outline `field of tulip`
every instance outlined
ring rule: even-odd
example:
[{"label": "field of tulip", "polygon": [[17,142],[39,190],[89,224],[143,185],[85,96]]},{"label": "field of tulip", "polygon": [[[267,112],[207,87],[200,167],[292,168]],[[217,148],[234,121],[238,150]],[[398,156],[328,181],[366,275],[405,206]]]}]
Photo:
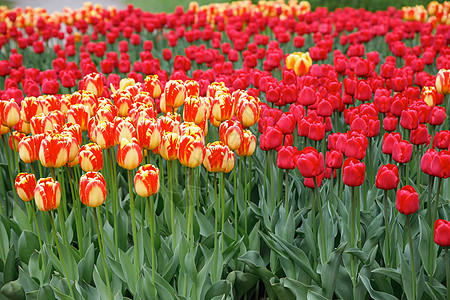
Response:
[{"label": "field of tulip", "polygon": [[200,6],[193,2],[186,11],[179,7],[172,13],[151,13],[129,5],[124,11],[86,3],[82,8],[49,14],[44,9],[0,7],[0,299],[371,299],[450,300],[450,182],[450,135],[447,112],[450,106],[450,3],[433,1],[428,5],[372,12],[361,9],[336,9],[318,8],[312,11],[308,2],[291,0],[287,3],[262,1],[255,5],[248,1]]}]

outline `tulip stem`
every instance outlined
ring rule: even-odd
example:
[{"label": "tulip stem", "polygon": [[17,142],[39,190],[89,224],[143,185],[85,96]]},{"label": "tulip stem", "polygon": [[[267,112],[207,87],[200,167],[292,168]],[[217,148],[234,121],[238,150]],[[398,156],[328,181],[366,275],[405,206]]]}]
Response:
[{"label": "tulip stem", "polygon": [[131,220],[132,230],[134,249],[134,259],[135,271],[137,275],[139,274],[140,266],[137,239],[136,227],[135,208],[134,198],[133,187],[132,173],[131,170],[128,170],[128,181],[130,200],[130,206]]},{"label": "tulip stem", "polygon": [[385,230],[386,250],[386,257],[385,266],[389,268],[390,266],[390,239],[389,224],[388,205],[388,190],[384,190],[384,210]]},{"label": "tulip stem", "polygon": [[155,284],[155,276],[156,262],[155,257],[154,238],[154,216],[153,201],[152,196],[148,196],[150,197],[147,197],[147,202],[149,215],[150,223],[150,228],[151,248],[152,270],[152,282],[154,286]]},{"label": "tulip stem", "polygon": [[71,175],[71,171],[68,166],[67,168],[66,166],[66,171],[69,179],[69,183],[70,187],[74,210],[75,216],[76,228],[77,234],[77,238],[78,246],[80,253],[80,254],[85,252],[83,252],[82,242],[83,236],[80,223],[82,217],[80,211],[80,204],[79,199],[74,195],[78,195],[75,191],[73,179]]},{"label": "tulip stem", "polygon": [[[351,248],[355,248],[355,240],[356,214],[356,202],[355,191],[355,187],[352,187],[351,190]],[[356,286],[356,276],[355,263],[355,259],[353,255],[351,257],[351,269],[353,288],[357,287]]]},{"label": "tulip stem", "polygon": [[245,206],[244,213],[244,227],[245,235],[247,235],[248,222],[247,217],[248,196],[248,191],[247,172],[247,163],[246,161],[247,157],[244,157],[244,195],[244,208]]},{"label": "tulip stem", "polygon": [[286,221],[288,218],[290,210],[289,203],[289,169],[286,169],[285,172],[285,205]]},{"label": "tulip stem", "polygon": [[447,296],[447,300],[450,300],[450,269],[448,253],[448,248],[450,247],[444,247],[445,255],[446,274]]},{"label": "tulip stem", "polygon": [[[42,240],[40,235],[39,226],[37,221],[36,214],[34,208],[34,206],[29,203],[28,203],[31,209],[33,217],[36,227],[36,229],[38,237],[40,247],[41,251],[42,251]],[[45,265],[45,261],[43,253],[44,252],[41,252],[42,262],[43,269],[44,271],[46,269]]]},{"label": "tulip stem", "polygon": [[421,192],[420,189],[420,146],[419,144],[416,148],[416,185],[419,196]]},{"label": "tulip stem", "polygon": [[172,244],[174,250],[175,248],[176,243],[175,238],[174,217],[174,212],[173,193],[173,161],[168,161],[168,168],[169,186],[170,206],[170,221],[172,233],[173,245]]},{"label": "tulip stem", "polygon": [[188,243],[190,242],[193,250],[194,244],[193,223],[194,202],[193,200],[194,188],[193,168],[187,168],[189,169],[188,174],[189,172],[189,197],[188,202],[189,200],[188,207],[188,226],[187,230],[188,234]]},{"label": "tulip stem", "polygon": [[115,166],[113,163],[113,159],[112,150],[110,147],[108,150],[108,157],[110,173],[111,177],[113,199],[112,200],[113,219],[114,227],[114,241],[116,253],[116,257],[118,257],[118,230],[117,217],[119,202],[118,203],[117,186],[117,179]]},{"label": "tulip stem", "polygon": [[315,193],[315,197],[319,207],[318,212],[319,210],[319,219],[320,223],[321,239],[323,256],[322,265],[323,265],[328,261],[327,256],[327,252],[325,240],[324,224],[323,220],[322,205],[320,197],[319,188],[316,177],[313,177],[314,184],[315,188],[314,189]]},{"label": "tulip stem", "polygon": [[[54,237],[58,252],[63,268],[69,288],[70,293],[73,299],[75,299],[74,295],[70,281],[67,270],[62,253],[60,247],[57,236],[56,232],[56,228],[54,224],[53,216],[51,211],[48,211],[49,215]],[[67,251],[70,251],[68,248]]]},{"label": "tulip stem", "polygon": [[330,182],[330,193],[331,193],[330,197],[330,201],[331,211],[333,211],[334,201],[334,179],[333,181],[334,174],[334,170],[333,168],[329,168],[331,169]]},{"label": "tulip stem", "polygon": [[271,201],[271,209],[272,213],[274,212],[276,204],[275,195],[275,185],[273,165],[274,165],[274,151],[272,152],[271,150],[271,152],[269,155],[270,159],[269,168],[270,172],[271,188],[271,196],[272,194]]},{"label": "tulip stem", "polygon": [[238,239],[238,216],[237,193],[236,187],[237,185],[237,168],[234,168],[233,172],[234,174],[234,190],[233,188],[234,194],[234,201],[235,223],[235,241],[239,240]]},{"label": "tulip stem", "polygon": [[437,190],[435,202],[434,209],[433,213],[432,220],[437,220],[438,218],[438,208],[440,193],[441,188],[442,184],[442,177],[439,177],[438,180]]},{"label": "tulip stem", "polygon": [[99,250],[102,258],[103,266],[105,274],[107,286],[108,287],[109,295],[110,299],[112,299],[112,292],[111,290],[109,276],[106,265],[105,252],[103,237],[103,235],[100,228],[98,216],[101,218],[100,213],[99,215],[96,207],[93,208],[94,212],[94,218],[96,226],[97,234],[98,238]]},{"label": "tulip stem", "polygon": [[417,299],[416,298],[416,283],[415,268],[414,253],[412,239],[410,225],[410,215],[406,215],[406,221],[408,233],[409,242],[411,261],[412,274],[413,294],[413,300]]},{"label": "tulip stem", "polygon": [[219,180],[221,192],[221,208],[220,206],[221,212],[221,216],[222,214],[221,221],[221,236],[222,238],[221,249],[223,252],[224,245],[224,241],[225,213],[225,208],[224,183],[224,173],[222,172],[221,171]]},{"label": "tulip stem", "polygon": [[432,192],[434,183],[434,179],[435,177],[431,175],[429,175],[428,191],[427,216],[428,222],[431,228],[433,226],[432,219],[431,209],[432,203]]},{"label": "tulip stem", "polygon": [[17,163],[17,173],[20,173],[20,165],[18,157],[16,152],[18,151],[16,147],[16,145],[13,134],[14,129],[12,127],[10,133],[10,134],[12,142],[13,148],[13,155],[15,163],[16,165]]},{"label": "tulip stem", "polygon": [[[217,253],[218,247],[217,243],[218,237],[217,239],[218,231],[218,209],[217,190],[217,173],[214,173],[214,201],[215,209],[214,228],[214,250],[213,265],[216,266],[217,264]],[[213,272],[212,280],[214,284],[218,279],[215,272]]]}]

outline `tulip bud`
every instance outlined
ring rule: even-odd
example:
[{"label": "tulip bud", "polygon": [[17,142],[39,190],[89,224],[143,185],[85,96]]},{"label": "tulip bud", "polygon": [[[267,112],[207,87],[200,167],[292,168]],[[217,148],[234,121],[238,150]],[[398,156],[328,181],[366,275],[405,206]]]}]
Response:
[{"label": "tulip bud", "polygon": [[229,147],[231,151],[233,151],[239,148],[243,140],[243,130],[241,125],[239,122],[231,120],[227,120],[223,122],[222,122],[219,128],[219,132],[220,140]]},{"label": "tulip bud", "polygon": [[438,93],[444,94],[446,95],[450,93],[450,70],[442,69],[441,68],[436,76],[436,89]]},{"label": "tulip bud", "polygon": [[84,90],[92,93],[98,97],[102,95],[103,93],[103,84],[102,75],[98,73],[90,73],[84,77],[81,84],[82,90]]},{"label": "tulip bud", "polygon": [[144,83],[145,87],[145,91],[150,93],[150,95],[154,98],[159,98],[162,92],[162,85],[157,75],[150,75],[145,78]]},{"label": "tulip bud", "polygon": [[189,134],[184,134],[179,137],[178,152],[178,158],[181,164],[190,168],[194,168],[200,166],[203,162],[205,154],[205,150],[204,141],[197,136]]},{"label": "tulip bud", "polygon": [[403,214],[408,215],[413,213],[417,211],[419,207],[419,196],[418,194],[412,186],[408,185],[405,186],[396,192],[396,207],[399,212]]},{"label": "tulip bud", "polygon": [[34,194],[35,202],[39,210],[44,211],[50,211],[55,209],[59,207],[60,203],[61,195],[61,190],[59,182],[55,181],[51,178],[43,178],[39,179],[34,190]]},{"label": "tulip bud", "polygon": [[19,173],[16,178],[15,181],[15,188],[18,195],[23,201],[28,202],[34,199],[34,190],[36,186],[36,181],[35,176],[34,174],[24,173]]},{"label": "tulip bud", "polygon": [[93,133],[95,140],[96,143],[103,149],[107,149],[111,148],[115,146],[117,142],[115,136],[114,124],[110,122],[102,122],[97,125],[96,125]]},{"label": "tulip bud", "polygon": [[103,166],[103,158],[102,149],[99,145],[92,143],[88,143],[90,144],[83,145],[80,150],[78,155],[80,166],[84,172],[96,172],[101,170]]},{"label": "tulip bud", "polygon": [[236,150],[236,154],[240,156],[251,156],[254,152],[256,148],[256,138],[250,130],[244,130],[243,133],[243,140],[239,148],[237,149]]},{"label": "tulip bud", "polygon": [[134,181],[135,189],[136,193],[142,197],[148,197],[157,193],[160,187],[159,173],[159,169],[154,166],[150,164],[146,164],[148,165],[140,166],[135,176]]},{"label": "tulip bud", "polygon": [[[183,105],[185,98],[185,91],[186,93],[185,87],[181,80],[171,80],[166,83],[166,84],[164,88],[164,92],[161,96],[161,102],[163,102],[164,100],[165,106],[172,108],[177,108]],[[163,107],[160,108],[163,109]]]},{"label": "tulip bud", "polygon": [[177,133],[171,132],[165,132],[162,136],[161,142],[159,148],[159,152],[162,157],[166,160],[171,161],[177,159],[178,155],[179,136]]},{"label": "tulip bud", "polygon": [[343,166],[343,183],[346,185],[354,187],[362,185],[363,182],[365,178],[365,164],[354,158],[347,158],[344,163]]},{"label": "tulip bud", "polygon": [[382,165],[378,171],[376,178],[376,187],[380,189],[387,190],[396,189],[399,182],[399,175],[398,170],[396,165],[390,164],[386,164],[388,165]]},{"label": "tulip bud", "polygon": [[217,141],[207,145],[205,155],[203,162],[204,167],[210,172],[223,172],[226,170],[229,150],[227,146],[221,142]]},{"label": "tulip bud", "polygon": [[70,146],[66,138],[59,134],[50,134],[45,137],[42,141],[40,146],[39,155],[39,159],[44,167],[54,168],[58,168],[66,164],[69,160]]},{"label": "tulip bud", "polygon": [[104,178],[102,174],[98,172],[88,172],[80,177],[79,190],[81,200],[84,205],[91,207],[97,207],[104,203],[107,194],[106,183]]},{"label": "tulip bud", "polygon": [[437,245],[445,247],[449,247],[450,245],[450,222],[447,221],[442,219],[438,219],[435,223],[434,228],[434,240]]},{"label": "tulip bud", "polygon": [[141,163],[143,158],[142,154],[142,150],[137,141],[134,137],[131,141],[123,138],[119,144],[117,155],[117,163],[123,168],[130,170],[135,169]]},{"label": "tulip bud", "polygon": [[307,147],[302,150],[294,153],[293,156],[294,161],[302,176],[308,178],[315,177],[323,173],[324,169],[324,163],[323,154],[318,152],[315,148],[311,147]]},{"label": "tulip bud", "polygon": [[16,99],[12,99],[8,101],[0,101],[0,112],[2,115],[1,120],[1,124],[6,127],[11,128],[17,124],[19,122],[20,118],[20,109],[18,105],[15,100]]}]

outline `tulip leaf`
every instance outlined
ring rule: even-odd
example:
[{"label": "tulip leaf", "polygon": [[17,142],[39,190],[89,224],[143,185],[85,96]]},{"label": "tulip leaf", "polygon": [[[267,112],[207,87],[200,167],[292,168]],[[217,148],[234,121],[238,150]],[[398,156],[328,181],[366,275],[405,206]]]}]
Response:
[{"label": "tulip leaf", "polygon": [[34,280],[31,276],[20,267],[19,268],[19,282],[23,288],[26,293],[27,293],[38,290],[39,288],[39,283]]},{"label": "tulip leaf", "polygon": [[204,300],[210,300],[218,296],[227,296],[230,294],[231,290],[231,283],[227,280],[222,280],[218,281],[210,287],[206,293]]},{"label": "tulip leaf", "polygon": [[276,282],[276,278],[274,277],[273,276],[270,280],[271,285],[279,299],[294,300],[296,299],[293,293],[287,287],[283,286],[280,282]]},{"label": "tulip leaf", "polygon": [[4,296],[6,299],[25,300],[26,296],[24,291],[22,287],[18,281],[11,281],[9,282],[8,282],[4,285],[3,286],[0,291],[0,296]]},{"label": "tulip leaf", "polygon": [[210,221],[202,214],[197,212],[195,212],[195,217],[197,222],[198,222],[200,229],[200,234],[205,237],[207,237],[214,233],[214,228]]},{"label": "tulip leaf", "polygon": [[95,285],[99,292],[101,299],[109,300],[108,299],[109,292],[106,285],[102,280],[97,269],[97,266],[94,266],[93,278]]},{"label": "tulip leaf", "polygon": [[365,275],[361,274],[359,276],[360,281],[361,281],[367,290],[370,296],[375,300],[393,300],[397,299],[397,298],[389,294],[383,292],[377,291],[374,290],[371,285],[369,280]]},{"label": "tulip leaf", "polygon": [[418,215],[420,232],[419,237],[419,253],[425,269],[428,275],[431,276],[433,275],[436,269],[436,262],[437,252],[439,247],[431,240],[433,237],[433,233],[432,231],[421,215]]},{"label": "tulip leaf", "polygon": [[322,285],[324,293],[327,298],[332,298],[333,294],[335,290],[337,279],[338,279],[339,267],[341,263],[342,257],[343,252],[346,246],[346,243],[342,243],[339,247],[332,252],[330,257],[327,261],[322,268],[322,276],[321,274],[322,281]]},{"label": "tulip leaf", "polygon": [[316,292],[311,290],[308,292],[307,299],[308,300],[323,300],[328,299],[319,293],[321,292]]},{"label": "tulip leaf", "polygon": [[28,217],[19,205],[14,205],[13,210],[13,217],[16,222],[22,230],[31,230],[30,221]]},{"label": "tulip leaf", "polygon": [[399,253],[400,255],[400,266],[402,283],[403,289],[405,293],[408,300],[412,300],[413,298],[413,285],[411,277],[412,277],[411,272],[411,268],[406,261],[404,255],[401,254],[403,253]]},{"label": "tulip leaf", "polygon": [[0,248],[0,259],[5,262],[8,251],[9,243],[9,238],[6,230],[4,224],[0,222],[0,241],[1,239]]},{"label": "tulip leaf", "polygon": [[401,274],[398,270],[390,268],[378,268],[373,270],[372,271],[372,272],[384,275],[392,279],[398,283],[399,284],[401,284]]},{"label": "tulip leaf", "polygon": [[228,274],[227,279],[229,281],[233,284],[234,289],[237,294],[236,298],[241,299],[249,290],[255,286],[258,281],[259,278],[255,275],[250,273],[244,273],[240,271],[232,271],[232,272]]},{"label": "tulip leaf", "polygon": [[16,263],[16,253],[14,245],[13,244],[9,250],[5,263],[3,273],[3,282],[6,283],[17,279],[18,277],[18,273]]},{"label": "tulip leaf", "polygon": [[83,258],[79,261],[78,266],[78,271],[80,275],[81,275],[80,280],[84,280],[86,283],[90,283],[92,281],[92,277],[95,259],[95,252],[94,245],[95,244],[91,243],[86,252]]},{"label": "tulip leaf", "polygon": [[48,285],[42,285],[39,289],[37,296],[38,299],[44,299],[49,300],[56,299],[55,296],[54,292],[51,286],[47,284]]},{"label": "tulip leaf", "polygon": [[[126,253],[119,249],[119,260],[121,264],[124,275],[125,275],[127,284],[130,291],[133,295],[136,293],[137,275],[135,271],[135,268],[130,256]],[[129,252],[132,253],[134,252]]]},{"label": "tulip leaf", "polygon": [[20,236],[19,238],[18,245],[18,251],[19,257],[22,262],[28,263],[31,256],[35,250],[40,250],[39,240],[37,236],[33,232],[26,230],[24,230]]}]

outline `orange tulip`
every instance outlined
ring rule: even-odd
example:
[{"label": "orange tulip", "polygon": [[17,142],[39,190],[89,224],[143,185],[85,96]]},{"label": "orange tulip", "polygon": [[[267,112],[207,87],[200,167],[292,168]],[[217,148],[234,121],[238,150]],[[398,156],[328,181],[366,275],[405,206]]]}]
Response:
[{"label": "orange tulip", "polygon": [[97,207],[104,203],[107,194],[106,183],[104,178],[102,174],[98,172],[88,172],[80,177],[79,188],[80,197],[83,204],[90,207]]},{"label": "orange tulip", "polygon": [[43,178],[39,179],[34,190],[34,196],[35,202],[39,210],[44,211],[50,211],[55,209],[59,207],[60,203],[61,195],[61,190],[59,182],[55,181],[51,178]]},{"label": "orange tulip", "polygon": [[180,115],[176,114],[168,113],[158,118],[158,122],[163,133],[166,132],[173,132],[179,134],[180,119]]},{"label": "orange tulip", "polygon": [[114,102],[114,103],[118,110],[118,114],[120,117],[124,117],[128,116],[128,113],[130,109],[131,109],[134,102],[132,96],[129,92],[125,91],[119,91],[112,95]]},{"label": "orange tulip", "polygon": [[119,144],[117,155],[117,163],[123,168],[130,170],[135,169],[141,163],[143,158],[142,154],[142,150],[138,143],[137,139],[134,138],[130,140],[123,138]]},{"label": "orange tulip", "polygon": [[62,128],[61,133],[70,133],[77,141],[80,146],[82,143],[82,139],[81,126],[77,124],[71,123],[65,123]]},{"label": "orange tulip", "polygon": [[71,102],[75,104],[81,104],[87,106],[89,109],[89,117],[93,117],[96,112],[98,108],[98,98],[94,93],[82,90],[72,93],[72,97]]},{"label": "orange tulip", "polygon": [[153,150],[158,147],[161,142],[162,134],[161,128],[159,123],[154,119],[144,118],[139,121],[136,128],[137,138],[142,148],[150,150]]},{"label": "orange tulip", "polygon": [[250,130],[244,130],[243,133],[243,141],[238,149],[236,149],[236,154],[240,156],[251,156],[254,152],[256,148],[256,138],[252,133]]},{"label": "orange tulip", "polygon": [[96,119],[97,117],[99,123],[104,121],[113,122],[116,116],[117,118],[118,114],[118,110],[117,107],[111,104],[102,104],[104,105],[99,105],[99,107],[96,113]]},{"label": "orange tulip", "polygon": [[54,168],[58,168],[66,164],[69,160],[70,146],[66,138],[60,134],[49,134],[42,140],[39,152],[39,159],[41,163],[44,167]]},{"label": "orange tulip", "polygon": [[154,166],[150,164],[146,164],[148,165],[140,166],[134,178],[134,182],[135,188],[136,193],[142,197],[148,197],[157,193],[160,187],[159,174],[159,169]]},{"label": "orange tulip", "polygon": [[135,103],[133,107],[129,112],[129,116],[132,120],[133,124],[136,126],[141,119],[145,118],[149,118],[156,119],[156,112],[154,108],[153,104],[142,105],[141,103]]},{"label": "orange tulip", "polygon": [[103,166],[103,156],[102,149],[99,145],[92,143],[88,143],[90,144],[83,145],[80,150],[78,155],[80,166],[84,172],[88,172],[92,172],[90,171],[96,172],[101,170]]},{"label": "orange tulip", "polygon": [[243,140],[243,131],[242,126],[239,122],[231,120],[227,120],[223,122],[222,122],[219,128],[219,136],[221,141],[225,144],[233,151],[239,148]]},{"label": "orange tulip", "polygon": [[199,95],[199,84],[197,81],[193,80],[186,80],[184,83],[184,84],[186,91],[186,97],[198,97]]},{"label": "orange tulip", "polygon": [[34,190],[36,186],[36,179],[34,174],[24,173],[19,173],[16,178],[15,181],[15,188],[18,195],[23,201],[28,202],[34,199]]}]

